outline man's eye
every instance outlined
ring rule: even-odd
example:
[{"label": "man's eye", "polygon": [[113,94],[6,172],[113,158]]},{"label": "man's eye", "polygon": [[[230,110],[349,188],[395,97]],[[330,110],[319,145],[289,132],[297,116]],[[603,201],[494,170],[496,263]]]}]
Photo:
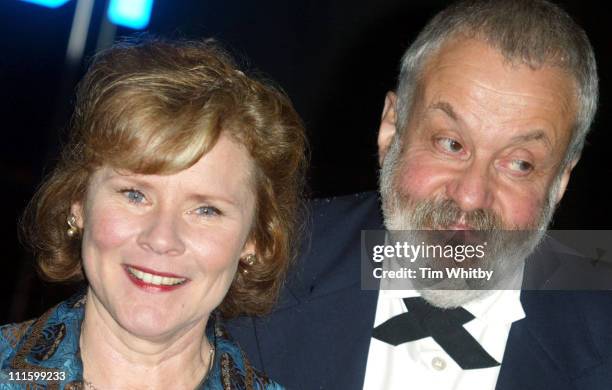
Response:
[{"label": "man's eye", "polygon": [[463,146],[458,142],[453,139],[444,137],[445,138],[440,138],[436,140],[437,144],[441,147],[446,151],[452,153],[458,153],[463,150]]},{"label": "man's eye", "polygon": [[137,190],[131,189],[124,189],[120,191],[120,192],[125,195],[129,202],[132,203],[142,203],[145,199],[145,197],[143,193]]},{"label": "man's eye", "polygon": [[523,160],[513,160],[510,164],[510,169],[523,173],[527,173],[531,171],[533,169],[533,165],[530,163]]},{"label": "man's eye", "polygon": [[206,217],[210,217],[220,215],[221,213],[217,208],[210,206],[202,206],[195,209],[194,213],[201,216]]}]

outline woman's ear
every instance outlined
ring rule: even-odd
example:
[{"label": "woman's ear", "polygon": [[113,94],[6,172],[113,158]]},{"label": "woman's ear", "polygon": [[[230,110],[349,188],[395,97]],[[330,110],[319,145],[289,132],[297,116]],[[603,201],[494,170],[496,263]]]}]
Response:
[{"label": "woman's ear", "polygon": [[256,246],[254,240],[250,239],[245,243],[245,244],[241,253],[240,258],[240,259],[244,259],[250,255],[256,255],[255,250],[256,250]]},{"label": "woman's ear", "polygon": [[84,222],[83,213],[83,206],[81,201],[77,202],[74,202],[71,206],[70,211],[71,215],[74,215],[76,222],[77,225],[79,229],[83,229],[83,220]]}]

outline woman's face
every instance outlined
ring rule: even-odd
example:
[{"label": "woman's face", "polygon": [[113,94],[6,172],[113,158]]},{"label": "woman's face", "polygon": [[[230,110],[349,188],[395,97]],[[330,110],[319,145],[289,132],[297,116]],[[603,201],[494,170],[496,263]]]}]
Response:
[{"label": "woman's face", "polygon": [[236,272],[239,258],[253,252],[253,245],[247,241],[254,217],[255,199],[251,182],[252,161],[245,149],[225,136],[221,136],[214,148],[189,169],[170,175],[144,175],[119,172],[107,167],[99,169],[92,175],[84,203],[73,204],[72,209],[83,232],[82,256],[85,272],[98,310],[122,328],[135,335],[150,339],[171,337],[207,319],[211,311],[221,303],[229,288]]}]

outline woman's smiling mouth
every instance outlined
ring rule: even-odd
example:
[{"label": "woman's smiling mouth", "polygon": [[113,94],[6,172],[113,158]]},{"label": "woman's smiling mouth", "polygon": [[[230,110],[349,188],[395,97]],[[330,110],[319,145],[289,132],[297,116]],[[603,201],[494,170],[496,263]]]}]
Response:
[{"label": "woman's smiling mouth", "polygon": [[135,285],[148,291],[168,291],[176,289],[187,283],[189,279],[172,274],[158,272],[140,267],[137,267],[129,265],[123,265],[129,278]]}]

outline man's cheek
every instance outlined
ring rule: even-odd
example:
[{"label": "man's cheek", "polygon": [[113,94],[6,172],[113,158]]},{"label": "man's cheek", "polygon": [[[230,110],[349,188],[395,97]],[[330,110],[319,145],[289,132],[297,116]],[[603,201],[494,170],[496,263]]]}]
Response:
[{"label": "man's cheek", "polygon": [[539,202],[531,198],[525,198],[523,199],[513,199],[508,201],[502,216],[505,225],[509,227],[527,228],[535,226],[539,219],[543,210],[543,202]]},{"label": "man's cheek", "polygon": [[445,175],[441,170],[431,165],[424,164],[414,161],[407,161],[402,165],[399,177],[397,179],[397,184],[402,194],[409,195],[417,200],[421,200],[437,194],[444,185]]}]

